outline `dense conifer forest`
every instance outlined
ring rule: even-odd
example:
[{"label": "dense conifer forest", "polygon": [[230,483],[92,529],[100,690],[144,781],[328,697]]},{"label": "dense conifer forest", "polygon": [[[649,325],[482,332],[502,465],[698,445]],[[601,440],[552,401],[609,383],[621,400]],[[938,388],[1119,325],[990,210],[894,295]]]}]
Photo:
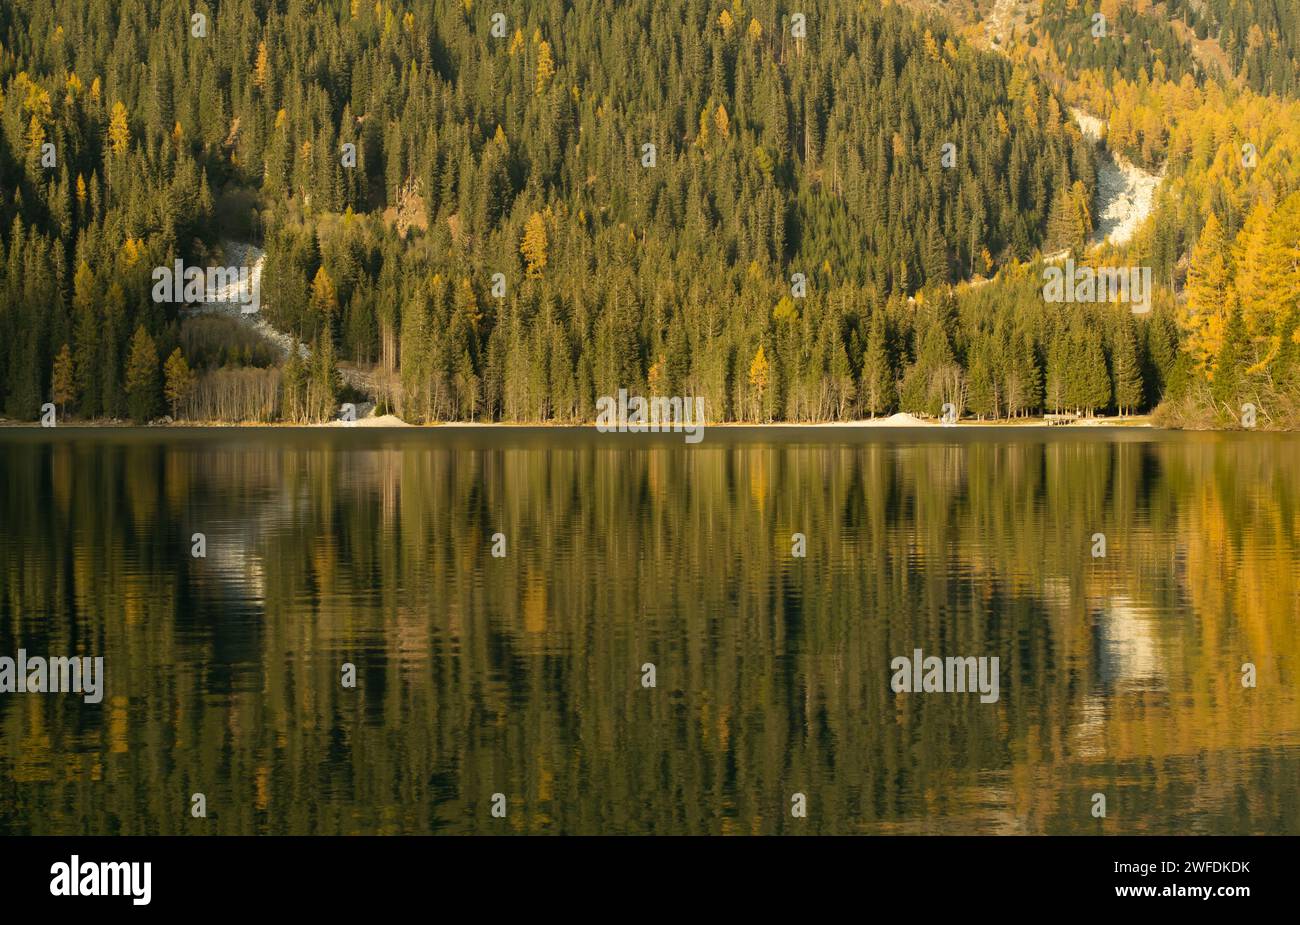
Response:
[{"label": "dense conifer forest", "polygon": [[[978,419],[1052,412],[1129,413],[1161,407],[1169,423],[1234,425],[1242,401],[1259,405],[1264,426],[1296,425],[1300,334],[1300,149],[1294,115],[1296,4],[1115,4],[1111,45],[1090,44],[1091,9],[1075,0],[1047,0],[1031,32],[1004,54],[981,46],[970,27],[894,4],[775,0],[509,0],[231,0],[4,0],[0,13],[0,408],[8,418],[34,421],[47,401],[71,418],[322,421],[346,398],[367,399],[408,421],[592,421],[596,397],[618,391],[705,396],[710,421],[847,420],[902,411],[935,415],[946,401]],[[202,315],[155,297],[156,268],[230,265],[233,245],[261,248],[261,318],[297,343],[282,351],[233,317]],[[1108,147],[1165,174],[1155,217],[1128,248],[1094,247],[1099,150],[1070,118],[1076,104],[1109,121]],[[1064,253],[1154,267],[1153,311],[1136,315],[1124,304],[1051,303],[1042,298],[1043,261]],[[1220,49],[1231,73],[1212,72],[1192,46],[1200,38]],[[1257,146],[1250,172],[1231,169],[1245,140]]]}]

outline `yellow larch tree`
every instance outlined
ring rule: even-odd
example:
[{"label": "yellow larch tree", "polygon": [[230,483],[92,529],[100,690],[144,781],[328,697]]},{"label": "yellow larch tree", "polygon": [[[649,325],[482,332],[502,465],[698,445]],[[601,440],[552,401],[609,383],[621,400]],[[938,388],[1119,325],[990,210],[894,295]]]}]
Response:
[{"label": "yellow larch tree", "polygon": [[763,412],[763,399],[770,380],[770,364],[765,354],[763,346],[761,343],[749,367],[748,379],[750,384],[754,389],[757,397],[757,415],[761,417]]},{"label": "yellow larch tree", "polygon": [[261,89],[267,89],[270,76],[270,68],[268,50],[264,40],[259,43],[253,77],[253,85]]},{"label": "yellow larch tree", "polygon": [[332,279],[323,266],[318,269],[312,284],[311,307],[315,312],[328,321],[332,320],[339,310],[337,291]]},{"label": "yellow larch tree", "polygon": [[108,132],[108,140],[111,151],[116,155],[126,154],[130,141],[130,134],[126,109],[121,101],[116,101],[112,107]]},{"label": "yellow larch tree", "polygon": [[549,82],[556,72],[550,44],[544,40],[538,44],[538,56],[536,72],[536,83],[535,92],[539,95],[545,91]]},{"label": "yellow larch tree", "polygon": [[1209,369],[1221,346],[1226,320],[1225,304],[1231,280],[1227,244],[1221,224],[1212,211],[1192,252],[1187,278],[1186,297],[1179,320],[1187,335],[1187,348],[1196,361],[1205,369]]},{"label": "yellow larch tree", "polygon": [[531,278],[540,278],[548,260],[548,242],[544,218],[539,212],[533,212],[526,223],[523,239],[519,248],[527,263],[527,275]]}]

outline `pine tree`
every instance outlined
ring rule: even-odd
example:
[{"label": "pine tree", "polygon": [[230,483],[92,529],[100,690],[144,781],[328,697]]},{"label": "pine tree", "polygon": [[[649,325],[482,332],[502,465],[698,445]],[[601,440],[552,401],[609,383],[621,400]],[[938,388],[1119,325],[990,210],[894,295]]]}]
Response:
[{"label": "pine tree", "polygon": [[317,317],[321,326],[321,330],[328,332],[332,330],[332,326],[339,309],[338,295],[333,280],[322,265],[317,271],[313,280],[311,290],[311,308]]},{"label": "pine tree", "polygon": [[1017,417],[1042,407],[1042,377],[1032,336],[1025,334],[1006,347],[1007,359],[1003,373],[1005,402],[1008,417]]},{"label": "pine tree", "polygon": [[770,383],[771,370],[770,363],[765,354],[764,346],[760,344],[750,364],[748,374],[748,380],[755,393],[756,399],[755,407],[757,416],[765,419],[765,408],[764,399]]},{"label": "pine tree", "polygon": [[1268,202],[1260,200],[1251,210],[1233,245],[1234,285],[1238,296],[1244,323],[1249,335],[1254,338],[1266,338],[1272,331],[1276,298],[1269,286],[1270,265],[1275,258],[1276,252],[1270,237],[1270,227],[1275,223],[1274,210]]},{"label": "pine tree", "polygon": [[1114,401],[1120,416],[1134,413],[1142,400],[1143,384],[1138,360],[1136,328],[1131,312],[1123,308],[1114,333],[1111,364],[1112,370]]},{"label": "pine tree", "polygon": [[190,368],[180,348],[178,346],[169,357],[164,366],[165,383],[164,394],[174,419],[179,417],[179,409],[189,397],[197,382],[197,377]]},{"label": "pine tree", "polygon": [[126,373],[126,385],[129,412],[136,422],[146,422],[156,414],[159,398],[159,362],[156,345],[142,324],[137,328],[131,342]]},{"label": "pine tree", "polygon": [[[1267,333],[1269,344],[1268,360],[1272,361],[1291,353],[1300,343],[1297,325],[1300,321],[1300,190],[1287,196],[1274,211],[1268,230],[1264,261],[1259,273],[1272,310],[1268,319],[1255,315],[1255,321],[1260,334]],[[1297,370],[1277,369],[1289,381],[1294,381]],[[1247,335],[1254,335],[1257,331],[1247,324]]]},{"label": "pine tree", "polygon": [[833,351],[830,363],[830,371],[834,396],[834,419],[839,420],[847,420],[856,396],[856,388],[846,345],[836,337],[829,348]]},{"label": "pine tree", "polygon": [[535,92],[539,95],[544,93],[556,71],[549,42],[544,40],[539,43],[538,48],[537,62],[535,80]]},{"label": "pine tree", "polygon": [[1044,252],[1050,254],[1076,246],[1072,216],[1073,208],[1069,193],[1064,189],[1058,189],[1054,194],[1051,201],[1044,246]]},{"label": "pine tree", "polygon": [[1224,335],[1213,365],[1211,383],[1211,395],[1217,405],[1234,408],[1247,382],[1244,360],[1248,345],[1248,338],[1242,314],[1234,298],[1230,297],[1228,309],[1228,319],[1225,325]]},{"label": "pine tree", "polygon": [[1226,317],[1224,310],[1231,278],[1226,238],[1217,216],[1211,211],[1193,251],[1187,277],[1186,298],[1180,319],[1181,326],[1187,333],[1185,348],[1202,368],[1208,370],[1221,347]]},{"label": "pine tree", "polygon": [[924,266],[927,285],[938,285],[947,284],[950,280],[950,268],[947,244],[938,224],[937,217],[932,213],[928,223],[925,241]]},{"label": "pine tree", "polygon": [[528,277],[533,278],[540,278],[548,260],[548,243],[545,222],[540,213],[534,211],[528,218],[520,250],[526,260]]},{"label": "pine tree", "polygon": [[897,402],[895,379],[896,375],[887,342],[887,334],[883,312],[877,310],[872,316],[866,344],[862,359],[861,377],[863,402],[866,410],[871,417],[885,413]]},{"label": "pine tree", "polygon": [[128,123],[127,110],[120,100],[113,105],[107,135],[109,149],[115,155],[122,155],[126,153],[130,144],[130,132]]},{"label": "pine tree", "polygon": [[1091,237],[1093,228],[1090,204],[1090,193],[1081,180],[1075,180],[1071,187],[1070,200],[1070,223],[1071,245],[1077,248],[1084,248]]},{"label": "pine tree", "polygon": [[1084,323],[1076,321],[1068,341],[1070,345],[1069,366],[1066,374],[1068,394],[1067,402],[1076,410],[1090,417],[1098,411],[1109,407],[1112,398],[1111,381],[1100,334]]},{"label": "pine tree", "polygon": [[999,411],[994,388],[994,379],[989,356],[989,346],[986,340],[976,345],[972,352],[968,384],[967,408],[981,420],[996,417]]},{"label": "pine tree", "polygon": [[74,277],[73,309],[74,317],[74,379],[80,413],[83,417],[93,418],[101,412],[99,367],[98,360],[101,348],[100,321],[96,314],[96,283],[92,272],[86,262],[82,261],[79,265]]},{"label": "pine tree", "polygon": [[[116,417],[122,412],[122,369],[121,365],[123,341],[127,330],[125,293],[120,283],[115,281],[109,285],[104,301],[104,311],[101,323],[100,349],[97,361],[100,382],[99,389],[105,416]],[[155,373],[157,364],[155,354]]]},{"label": "pine tree", "polygon": [[281,417],[289,422],[298,423],[306,419],[305,401],[306,397],[306,375],[301,356],[301,347],[297,340],[293,340],[287,357],[281,372]]},{"label": "pine tree", "polygon": [[267,47],[265,41],[259,41],[257,50],[252,81],[253,86],[265,91],[270,89],[269,83],[271,74]]},{"label": "pine tree", "polygon": [[1045,383],[1045,408],[1050,408],[1053,413],[1059,414],[1070,404],[1071,394],[1069,379],[1069,365],[1071,361],[1068,338],[1059,326],[1052,330],[1048,341]]},{"label": "pine tree", "polygon": [[51,380],[52,401],[60,407],[60,413],[66,416],[66,405],[75,398],[74,370],[70,347],[65,342],[56,358],[53,368]]},{"label": "pine tree", "polygon": [[328,420],[336,416],[338,395],[341,389],[341,378],[337,368],[335,351],[332,339],[323,335],[312,348],[308,381],[308,403],[312,420],[321,421]]}]

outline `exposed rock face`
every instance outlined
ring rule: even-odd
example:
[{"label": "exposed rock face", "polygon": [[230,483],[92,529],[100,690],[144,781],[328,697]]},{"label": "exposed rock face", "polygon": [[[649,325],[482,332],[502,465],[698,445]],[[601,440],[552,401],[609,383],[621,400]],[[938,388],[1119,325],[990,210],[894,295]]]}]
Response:
[{"label": "exposed rock face", "polygon": [[[1155,192],[1162,178],[1135,165],[1120,155],[1106,149],[1098,160],[1094,231],[1094,242],[1122,245],[1130,241],[1152,211]],[[1070,109],[1070,113],[1086,138],[1099,145],[1103,145],[1105,123],[1100,119],[1076,107]]]}]

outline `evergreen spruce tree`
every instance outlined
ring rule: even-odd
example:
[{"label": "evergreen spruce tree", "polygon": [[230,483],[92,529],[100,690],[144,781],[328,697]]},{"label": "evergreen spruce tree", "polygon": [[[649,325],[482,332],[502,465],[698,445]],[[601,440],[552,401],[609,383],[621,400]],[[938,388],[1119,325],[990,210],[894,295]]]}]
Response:
[{"label": "evergreen spruce tree", "polygon": [[1230,299],[1227,322],[1219,350],[1214,360],[1211,383],[1211,394],[1217,406],[1226,406],[1234,418],[1236,405],[1247,385],[1247,378],[1244,362],[1248,348],[1248,339],[1242,313],[1235,299]]},{"label": "evergreen spruce tree", "polygon": [[138,422],[148,422],[157,412],[160,394],[158,353],[153,340],[142,325],[137,327],[131,341],[126,371],[127,406],[132,419]]},{"label": "evergreen spruce tree", "polygon": [[180,348],[176,347],[164,365],[164,394],[174,420],[180,417],[180,407],[186,402],[193,391],[197,382],[197,377],[190,368]]},{"label": "evergreen spruce tree", "polygon": [[1122,308],[1114,329],[1111,364],[1114,402],[1120,415],[1134,414],[1142,401],[1143,385],[1137,350],[1137,332],[1132,313]]},{"label": "evergreen spruce tree", "polygon": [[61,415],[66,416],[66,410],[67,404],[75,399],[74,367],[69,345],[65,343],[56,358],[52,372],[51,383],[51,399],[59,407]]}]

